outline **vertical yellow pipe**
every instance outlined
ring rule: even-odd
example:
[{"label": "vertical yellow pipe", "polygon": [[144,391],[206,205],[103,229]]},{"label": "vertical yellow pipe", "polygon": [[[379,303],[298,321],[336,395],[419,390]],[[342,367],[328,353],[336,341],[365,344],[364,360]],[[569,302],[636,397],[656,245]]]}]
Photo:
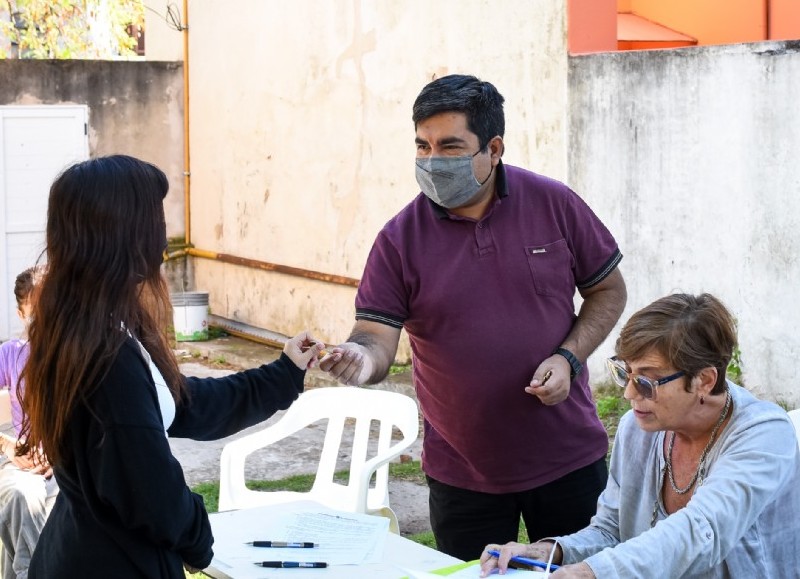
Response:
[{"label": "vertical yellow pipe", "polygon": [[183,40],[183,98],[184,120],[184,199],[185,243],[187,246],[191,244],[191,224],[190,191],[191,183],[189,127],[190,126],[189,103],[189,33],[188,0],[183,0],[183,22],[182,26]]}]

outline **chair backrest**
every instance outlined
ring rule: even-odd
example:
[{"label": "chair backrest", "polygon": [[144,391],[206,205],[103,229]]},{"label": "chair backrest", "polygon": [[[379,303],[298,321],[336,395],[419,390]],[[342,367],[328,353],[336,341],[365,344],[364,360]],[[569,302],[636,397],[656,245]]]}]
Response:
[{"label": "chair backrest", "polygon": [[794,425],[795,429],[798,439],[798,444],[800,447],[800,409],[795,409],[788,412],[789,417]]},{"label": "chair backrest", "polygon": [[[303,499],[314,500],[332,508],[352,512],[368,513],[389,510],[388,485],[388,463],[413,444],[419,434],[419,420],[416,402],[411,398],[400,393],[351,387],[326,387],[308,391],[302,394],[278,421],[262,430],[230,442],[222,450],[221,461],[219,511],[267,505]],[[310,493],[254,491],[245,487],[244,469],[246,455],[289,436],[314,423],[327,418],[327,427],[316,478]],[[348,483],[344,484],[334,480],[345,424],[349,419],[355,422]],[[379,422],[376,454],[367,459],[372,422]],[[392,439],[393,426],[402,434],[399,440]],[[369,489],[369,483],[374,473],[376,479],[375,486]]]}]

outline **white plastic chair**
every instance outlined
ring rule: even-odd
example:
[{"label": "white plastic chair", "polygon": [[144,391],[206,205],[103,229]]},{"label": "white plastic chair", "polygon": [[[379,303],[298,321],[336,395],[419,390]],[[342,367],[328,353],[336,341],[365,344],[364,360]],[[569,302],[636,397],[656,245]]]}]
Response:
[{"label": "white plastic chair", "polygon": [[798,444],[800,447],[800,409],[795,409],[788,412],[789,417],[794,425],[795,429],[798,439]]},{"label": "white plastic chair", "polygon": [[[396,516],[389,506],[388,483],[388,462],[397,457],[417,439],[419,431],[419,421],[416,401],[400,393],[351,387],[327,387],[307,391],[300,396],[277,422],[259,431],[226,444],[221,453],[220,487],[218,507],[221,511],[283,503],[299,500],[314,500],[328,507],[346,511],[387,516],[390,520],[390,531],[400,533]],[[287,437],[316,422],[327,418],[327,428],[316,477],[311,490],[306,493],[287,491],[256,491],[245,487],[245,459],[248,454]],[[333,480],[346,419],[355,419],[349,479],[346,485]],[[372,421],[380,422],[376,453],[371,459],[367,456]],[[393,425],[402,433],[400,440],[392,440]],[[376,481],[372,489],[369,485],[374,472]]]}]

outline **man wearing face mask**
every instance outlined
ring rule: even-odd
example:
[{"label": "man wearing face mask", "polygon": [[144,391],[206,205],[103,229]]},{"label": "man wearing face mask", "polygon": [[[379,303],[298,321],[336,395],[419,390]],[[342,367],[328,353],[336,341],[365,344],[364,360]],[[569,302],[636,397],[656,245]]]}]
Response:
[{"label": "man wearing face mask", "polygon": [[[406,328],[412,348],[415,386],[424,420],[423,468],[429,481],[431,522],[439,550],[465,560],[479,558],[485,544],[516,540],[521,515],[532,538],[569,534],[587,525],[606,482],[607,435],[595,411],[584,362],[609,333],[625,308],[626,288],[617,266],[622,257],[614,238],[586,204],[563,183],[502,163],[504,126],[503,98],[493,85],[471,76],[449,75],[425,85],[413,106],[417,153],[415,169],[421,193],[382,228],[371,250],[356,298],[356,323],[347,342],[331,350],[319,366],[345,384],[376,383],[385,377],[395,356],[401,329]],[[576,287],[584,300],[577,315],[572,301]]]}]

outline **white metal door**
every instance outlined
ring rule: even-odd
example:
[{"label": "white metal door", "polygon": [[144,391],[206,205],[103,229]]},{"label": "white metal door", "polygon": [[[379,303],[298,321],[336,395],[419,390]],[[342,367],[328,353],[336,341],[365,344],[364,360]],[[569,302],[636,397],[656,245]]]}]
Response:
[{"label": "white metal door", "polygon": [[22,327],[17,315],[13,286],[18,273],[35,264],[43,250],[49,187],[56,176],[71,163],[88,158],[87,116],[89,109],[85,106],[42,105],[38,106],[0,106],[0,206],[2,213],[0,220],[0,341],[19,334]]}]

